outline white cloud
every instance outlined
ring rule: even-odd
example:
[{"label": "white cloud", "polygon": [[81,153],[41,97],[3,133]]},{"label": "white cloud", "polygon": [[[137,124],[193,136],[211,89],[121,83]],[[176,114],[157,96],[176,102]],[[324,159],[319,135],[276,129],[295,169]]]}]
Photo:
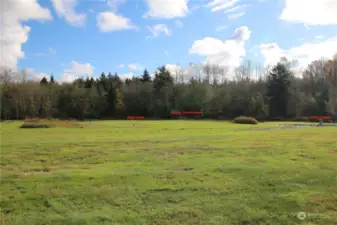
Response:
[{"label": "white cloud", "polygon": [[281,14],[280,19],[290,22],[297,23],[302,23],[308,25],[322,25],[337,24],[337,0],[285,0],[285,7]]},{"label": "white cloud", "polygon": [[[49,46],[48,50],[50,54],[56,54],[56,50],[50,47]],[[48,54],[49,53],[40,52],[38,53],[36,53],[35,56],[47,56]]]},{"label": "white cloud", "polygon": [[228,15],[228,19],[229,19],[233,20],[238,18],[241,17],[247,13],[245,12],[239,12],[234,14],[230,14]]},{"label": "white cloud", "polygon": [[164,54],[167,55],[170,53],[168,51],[164,51]]},{"label": "white cloud", "polygon": [[94,68],[91,64],[87,63],[82,64],[77,62],[73,60],[71,63],[71,69],[68,69],[63,72],[66,74],[84,75],[86,75],[91,76],[93,72]]},{"label": "white cloud", "polygon": [[151,79],[154,79],[155,77],[155,72],[151,73],[150,74]]},{"label": "white cloud", "polygon": [[51,54],[56,54],[56,50],[50,47],[48,49]]},{"label": "white cloud", "polygon": [[210,37],[207,37],[201,40],[195,41],[189,51],[190,54],[197,54],[202,56],[206,56],[207,58],[205,63],[214,64],[226,67],[233,69],[237,67],[241,64],[243,58],[246,54],[244,43],[250,38],[251,32],[246,26],[242,26],[244,27],[237,28],[231,38],[224,41]]},{"label": "white cloud", "polygon": [[50,11],[46,8],[41,7],[36,0],[1,0],[0,9],[0,14],[1,18],[0,27],[1,32],[0,37],[0,44],[1,54],[0,67],[8,67],[16,71],[17,69],[17,63],[20,58],[24,58],[25,55],[21,48],[22,44],[27,42],[29,33],[31,28],[26,25],[22,25],[22,22],[30,20],[51,20],[52,18]]},{"label": "white cloud", "polygon": [[205,75],[203,71],[203,65],[201,64],[196,64],[190,63],[187,67],[183,68],[182,66],[175,64],[166,64],[165,66],[166,68],[170,73],[174,79],[175,81],[182,82],[187,82],[193,78],[198,79],[198,78],[202,79],[206,76]]},{"label": "white cloud", "polygon": [[32,79],[36,81],[39,81],[45,77],[47,80],[49,77],[49,75],[45,73],[36,73],[32,75]]},{"label": "white cloud", "polygon": [[[229,14],[227,16],[228,19],[232,20],[237,19],[240,17],[241,17],[246,14],[246,8],[251,6],[251,4],[247,4],[237,5],[242,0],[212,0],[214,1],[208,3],[206,6],[207,7],[212,8],[211,11],[214,12],[221,10],[223,10],[225,14]],[[261,2],[261,0],[254,0],[254,1]]]},{"label": "white cloud", "polygon": [[78,2],[78,0],[51,0],[54,8],[58,16],[65,19],[65,21],[72,25],[73,26],[77,27],[84,26],[86,19],[86,14],[84,13],[77,13],[74,8]]},{"label": "white cloud", "polygon": [[127,1],[125,0],[107,0],[107,3],[110,8],[114,11],[117,11],[120,6],[121,5],[125,3]]},{"label": "white cloud", "polygon": [[94,68],[91,64],[87,63],[83,63],[83,64],[77,62],[73,60],[71,63],[71,68],[69,69],[65,69],[62,76],[61,77],[61,82],[71,82],[80,77],[81,76],[86,76],[91,77],[93,73],[94,69]]},{"label": "white cloud", "polygon": [[230,14],[227,17],[232,20],[236,19],[240,17],[241,17],[246,14],[246,8],[252,5],[250,4],[246,4],[242,5],[239,5],[229,9],[225,11],[225,14]]},{"label": "white cloud", "polygon": [[224,30],[228,28],[228,26],[217,26],[216,29],[216,31],[220,31]]},{"label": "white cloud", "polygon": [[293,68],[297,71],[300,71],[305,68],[306,68],[308,64],[315,60],[317,60],[323,57],[328,58],[332,58],[333,55],[337,53],[337,36],[320,42],[314,41],[303,43],[302,45],[286,49],[281,49],[276,43],[260,44],[260,52],[264,57],[265,61],[264,62],[265,66],[271,65],[275,65],[279,61],[281,57],[285,57],[289,60],[295,60],[298,62],[296,68]]},{"label": "white cloud", "polygon": [[182,17],[186,16],[189,11],[188,6],[188,0],[146,0],[147,4],[148,4],[149,10],[144,16],[144,17],[148,17],[159,18],[169,19],[177,17]]},{"label": "white cloud", "polygon": [[127,79],[133,79],[131,78],[135,75],[134,74],[133,72],[128,72],[130,73],[122,74],[117,75],[119,76],[121,80],[125,81]]},{"label": "white cloud", "polygon": [[129,64],[128,67],[129,70],[143,70],[143,67],[141,65],[137,64]]},{"label": "white cloud", "polygon": [[175,20],[175,25],[179,28],[183,28],[183,23],[179,20]]},{"label": "white cloud", "polygon": [[213,0],[213,1],[208,3],[207,6],[207,7],[211,7],[212,8],[211,11],[214,12],[221,10],[222,10],[232,7],[238,2],[241,0]]},{"label": "white cloud", "polygon": [[180,79],[179,78],[179,77],[183,77],[184,78],[186,76],[186,72],[184,70],[180,65],[174,64],[166,64],[165,67],[170,73],[174,80]]},{"label": "white cloud", "polygon": [[319,35],[314,37],[316,38],[314,39],[321,39],[325,37],[323,35]]},{"label": "white cloud", "polygon": [[3,16],[2,20],[3,20],[1,25],[5,26],[10,22],[14,20],[22,21],[33,20],[48,20],[52,19],[50,12],[47,8],[44,8],[40,6],[36,0],[2,0],[2,4],[0,6],[0,11],[2,16]]},{"label": "white cloud", "polygon": [[176,64],[166,64],[165,67],[172,75],[174,75],[178,73],[182,70],[182,67]]},{"label": "white cloud", "polygon": [[121,65],[117,66],[117,68],[124,68],[126,66],[123,64],[119,64]]},{"label": "white cloud", "polygon": [[212,12],[216,12],[220,10],[224,10],[224,14],[228,14],[228,19],[232,19],[230,20],[236,19],[244,15],[245,15],[247,6],[248,7],[252,5],[250,4],[236,5],[242,0],[213,0],[213,1],[208,3],[206,6],[206,7],[210,7]]},{"label": "white cloud", "polygon": [[189,51],[190,54],[197,54],[206,56],[209,55],[215,55],[221,53],[224,46],[224,42],[221,40],[210,37],[207,37],[202,40],[198,40],[193,43],[192,47]]},{"label": "white cloud", "polygon": [[40,73],[34,72],[36,71],[32,68],[27,68],[23,70],[23,73],[29,76],[27,78],[31,80],[38,81],[39,81],[44,77],[48,79],[49,77],[49,75],[45,73]]},{"label": "white cloud", "polygon": [[240,12],[244,11],[247,7],[252,6],[249,4],[245,4],[243,5],[239,5],[225,11],[225,13],[233,13]]},{"label": "white cloud", "polygon": [[269,43],[267,44],[262,44],[259,46],[260,50],[260,52],[264,57],[264,64],[267,68],[267,66],[276,64],[280,59],[282,56],[282,54],[283,50],[275,43]]},{"label": "white cloud", "polygon": [[152,26],[153,27],[147,26],[147,29],[151,31],[152,35],[153,36],[149,36],[146,38],[157,37],[161,34],[159,33],[164,33],[165,35],[169,36],[173,33],[172,32],[165,24],[159,24]]},{"label": "white cloud", "polygon": [[137,27],[132,24],[129,18],[124,17],[120,15],[118,15],[112,12],[101,12],[97,17],[97,26],[99,27],[100,31],[105,32],[116,31],[120,30],[137,29]]},{"label": "white cloud", "polygon": [[250,36],[252,32],[253,31],[250,31],[248,27],[244,26],[237,28],[233,34],[231,38],[232,40],[236,40],[236,41],[240,42],[244,41],[249,40]]}]

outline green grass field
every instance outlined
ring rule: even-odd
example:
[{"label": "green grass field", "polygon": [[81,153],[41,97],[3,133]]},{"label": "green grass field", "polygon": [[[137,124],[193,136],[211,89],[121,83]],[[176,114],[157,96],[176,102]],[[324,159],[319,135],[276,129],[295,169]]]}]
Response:
[{"label": "green grass field", "polygon": [[[337,127],[325,127],[289,129],[277,129],[277,123],[262,123],[258,125],[236,125],[228,122],[198,121],[99,121],[84,123],[84,128],[19,129],[22,122],[11,122],[1,123],[1,224],[12,225],[68,225],[125,224],[136,225],[214,224],[223,225],[228,224],[247,225],[268,224],[272,225],[281,224],[287,225],[298,224],[337,224]],[[310,214],[303,220],[298,219],[297,215],[301,210]],[[261,129],[268,126],[273,129]]]}]

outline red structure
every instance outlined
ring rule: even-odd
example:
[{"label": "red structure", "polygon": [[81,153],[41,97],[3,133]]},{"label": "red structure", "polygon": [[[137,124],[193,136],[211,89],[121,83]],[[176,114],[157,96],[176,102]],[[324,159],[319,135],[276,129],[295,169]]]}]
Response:
[{"label": "red structure", "polygon": [[203,115],[203,113],[201,112],[195,111],[197,112],[191,111],[193,112],[187,112],[189,111],[185,112],[184,110],[183,115]]},{"label": "red structure", "polygon": [[203,112],[197,111],[182,111],[184,112],[178,111],[171,111],[170,114],[173,115],[203,115]]},{"label": "red structure", "polygon": [[144,116],[128,116],[127,119],[144,119]]},{"label": "red structure", "polygon": [[173,115],[180,115],[183,114],[179,111],[171,111],[170,114]]},{"label": "red structure", "polygon": [[312,116],[311,119],[318,119],[316,120],[323,119],[330,119],[333,117],[331,116]]}]

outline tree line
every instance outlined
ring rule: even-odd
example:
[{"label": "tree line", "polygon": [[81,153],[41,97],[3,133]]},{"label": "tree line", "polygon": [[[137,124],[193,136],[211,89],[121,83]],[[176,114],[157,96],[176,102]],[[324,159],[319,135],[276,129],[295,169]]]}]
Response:
[{"label": "tree line", "polygon": [[263,76],[253,79],[250,75],[250,68],[240,67],[235,72],[235,79],[228,79],[226,69],[215,65],[207,65],[203,66],[201,73],[194,74],[187,81],[182,78],[184,75],[180,70],[173,74],[164,66],[159,67],[152,78],[146,69],[141,76],[123,80],[116,74],[107,74],[103,73],[97,78],[79,78],[71,83],[57,83],[52,75],[49,79],[45,77],[39,82],[25,79],[13,80],[13,72],[3,67],[0,72],[1,98],[1,120],[16,120],[28,117],[79,119],[102,119],[125,118],[129,115],[136,115],[148,118],[170,118],[170,110],[191,111],[202,111],[205,118],[225,118],[230,119],[241,115],[254,117],[263,120],[279,118],[297,118],[316,115],[335,115],[337,111],[337,55],[331,60],[319,60],[312,62],[300,76],[295,76],[290,63],[284,57]]}]

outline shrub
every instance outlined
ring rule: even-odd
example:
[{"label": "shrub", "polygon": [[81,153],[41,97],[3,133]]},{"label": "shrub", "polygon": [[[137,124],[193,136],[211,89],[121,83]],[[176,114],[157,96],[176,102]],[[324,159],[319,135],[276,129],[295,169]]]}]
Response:
[{"label": "shrub", "polygon": [[236,117],[233,121],[233,123],[242,124],[258,124],[258,122],[255,118],[251,117],[239,116],[240,117]]},{"label": "shrub", "polygon": [[48,128],[57,127],[76,128],[83,128],[83,125],[80,124],[75,121],[71,121],[54,119],[48,119],[30,118],[26,118],[20,128]]},{"label": "shrub", "polygon": [[30,123],[25,123],[20,126],[20,128],[49,128],[54,127],[50,124],[41,124],[29,122]]}]

